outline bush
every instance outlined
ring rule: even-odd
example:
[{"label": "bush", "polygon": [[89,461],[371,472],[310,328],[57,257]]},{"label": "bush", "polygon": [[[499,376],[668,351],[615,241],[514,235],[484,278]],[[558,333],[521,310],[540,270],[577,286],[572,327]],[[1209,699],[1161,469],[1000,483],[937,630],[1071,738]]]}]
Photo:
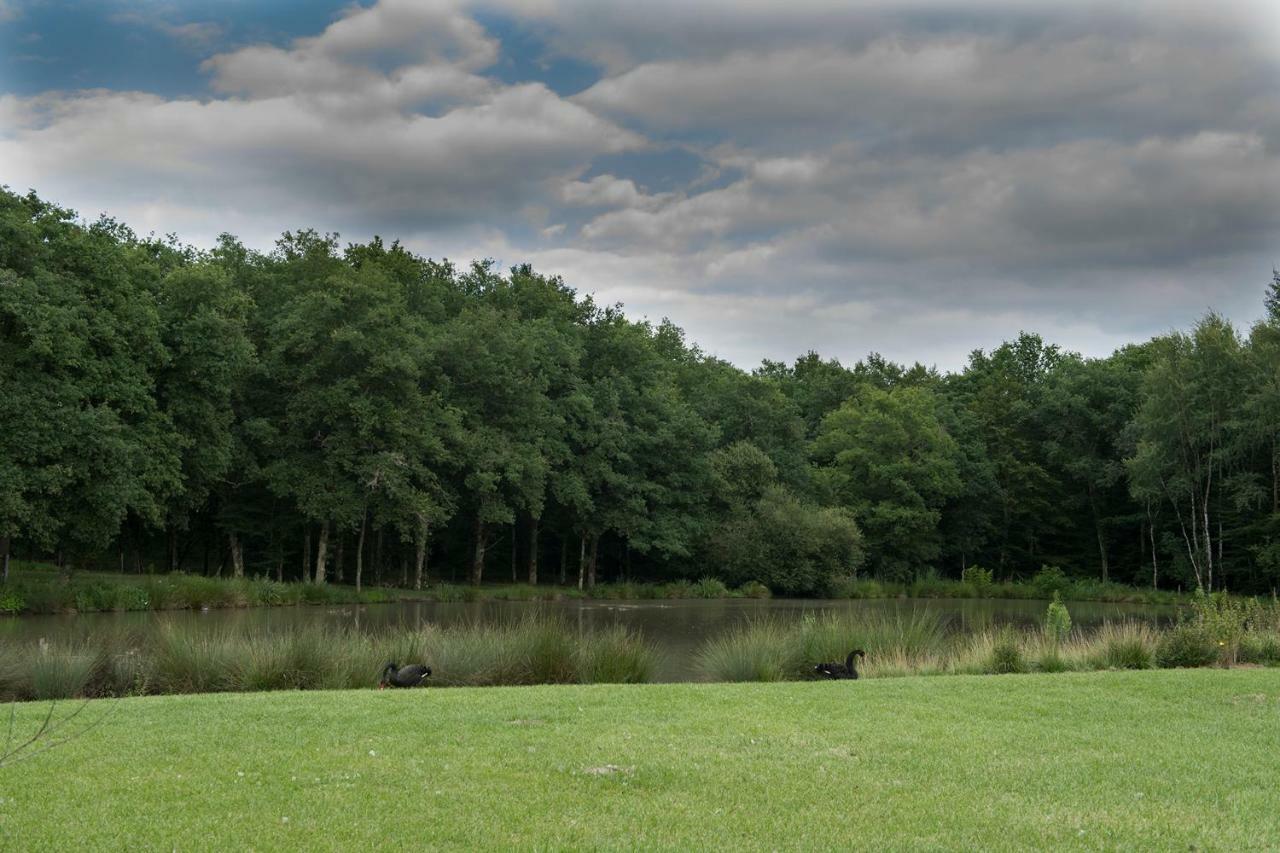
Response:
[{"label": "bush", "polygon": [[26,607],[26,600],[18,589],[10,587],[0,588],[0,614],[11,615],[21,613]]},{"label": "bush", "polygon": [[1155,656],[1156,665],[1163,668],[1192,667],[1200,667],[1209,665],[1217,659],[1218,653],[1205,627],[1197,622],[1182,620],[1172,627],[1164,631],[1156,647]]},{"label": "bush", "polygon": [[1046,635],[1055,645],[1064,642],[1067,638],[1071,629],[1071,619],[1067,608],[1061,601],[1059,594],[1056,590],[1053,594],[1053,600],[1047,609],[1044,625],[1044,631]]},{"label": "bush", "polygon": [[993,639],[990,656],[987,662],[987,671],[994,674],[1021,673],[1027,671],[1027,665],[1022,652],[1020,639],[1016,631],[1011,626],[1005,626],[996,633]]},{"label": "bush", "polygon": [[111,587],[101,584],[90,584],[75,588],[73,595],[74,609],[79,612],[92,612],[110,610],[114,602],[114,592]]},{"label": "bush", "polygon": [[993,575],[991,571],[974,564],[963,569],[961,578],[963,582],[972,586],[977,590],[980,595],[989,590],[993,583]]},{"label": "bush", "polygon": [[1061,567],[1044,564],[1031,580],[1031,584],[1038,592],[1046,597],[1052,595],[1056,598],[1061,593],[1070,587],[1071,582],[1066,573]]},{"label": "bush", "polygon": [[111,609],[119,611],[139,611],[151,609],[151,601],[148,591],[144,586],[132,584],[122,584],[115,588],[112,597],[112,605]]},{"label": "bush", "polygon": [[766,599],[770,598],[772,593],[767,586],[757,581],[749,581],[737,589],[738,595],[748,598],[757,599]]},{"label": "bush", "polygon": [[1265,631],[1250,631],[1244,635],[1240,646],[1239,659],[1243,662],[1273,666],[1280,665],[1280,633]]},{"label": "bush", "polygon": [[1209,638],[1216,647],[1220,664],[1228,667],[1237,661],[1242,640],[1246,630],[1250,608],[1244,601],[1233,598],[1221,592],[1206,595],[1202,591],[1198,591],[1191,602],[1195,618],[1205,630]]}]

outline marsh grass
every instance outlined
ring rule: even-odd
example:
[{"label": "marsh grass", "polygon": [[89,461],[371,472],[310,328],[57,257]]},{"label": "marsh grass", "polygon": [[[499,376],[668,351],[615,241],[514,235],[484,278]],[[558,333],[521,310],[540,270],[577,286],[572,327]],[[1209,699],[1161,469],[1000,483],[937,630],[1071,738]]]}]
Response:
[{"label": "marsh grass", "polygon": [[276,633],[240,634],[181,629],[167,624],[144,641],[124,632],[62,642],[0,644],[0,699],[23,699],[89,696],[281,690],[348,689],[374,686],[385,662],[425,662],[433,667],[432,686],[468,686],[651,681],[657,671],[658,651],[637,633],[619,626],[598,632],[577,633],[563,620],[530,617],[514,624],[491,626],[481,624],[391,631],[371,635],[322,627],[295,628]]},{"label": "marsh grass", "polygon": [[1104,624],[1094,633],[1095,656],[1094,669],[1148,669],[1154,667],[1160,638],[1154,629],[1144,623],[1126,622]]},{"label": "marsh grass", "polygon": [[778,681],[799,678],[804,670],[806,659],[801,639],[794,627],[773,619],[763,618],[748,622],[708,641],[698,655],[698,668],[708,680],[734,682],[751,681]]}]

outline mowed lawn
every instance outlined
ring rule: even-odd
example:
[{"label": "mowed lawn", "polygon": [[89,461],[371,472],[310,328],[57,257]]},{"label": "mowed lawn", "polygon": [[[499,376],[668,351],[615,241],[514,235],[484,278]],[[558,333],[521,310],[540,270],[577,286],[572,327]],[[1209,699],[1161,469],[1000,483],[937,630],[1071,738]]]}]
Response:
[{"label": "mowed lawn", "polygon": [[[94,703],[81,718],[111,713],[99,728],[35,759],[0,769],[0,846],[10,849],[156,848],[175,849],[668,848],[1006,849],[1011,848],[1280,849],[1280,670],[1190,670],[1044,675],[910,678],[818,683],[540,687],[289,693],[153,697]],[[29,730],[47,705],[20,706],[20,727]]]}]

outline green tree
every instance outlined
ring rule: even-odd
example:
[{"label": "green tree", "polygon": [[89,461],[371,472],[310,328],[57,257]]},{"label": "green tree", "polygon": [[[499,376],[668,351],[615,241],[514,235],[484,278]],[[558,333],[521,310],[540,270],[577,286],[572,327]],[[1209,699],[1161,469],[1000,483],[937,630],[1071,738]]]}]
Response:
[{"label": "green tree", "polygon": [[936,396],[925,388],[903,388],[889,392],[869,386],[824,419],[813,448],[822,481],[835,501],[851,510],[864,536],[870,565],[882,577],[908,578],[939,557],[943,546],[939,526],[943,505],[962,490],[957,467],[957,447],[940,422]]}]

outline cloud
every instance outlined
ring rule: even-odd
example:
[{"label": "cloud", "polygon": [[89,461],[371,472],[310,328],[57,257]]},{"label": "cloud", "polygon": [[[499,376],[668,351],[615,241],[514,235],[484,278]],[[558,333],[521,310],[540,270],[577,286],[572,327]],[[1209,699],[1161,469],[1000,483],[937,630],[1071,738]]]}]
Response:
[{"label": "cloud", "polygon": [[[200,99],[98,89],[0,97],[0,180],[94,213],[106,209],[134,225],[204,241],[228,229],[263,247],[284,228],[315,226],[359,239],[381,231],[428,255],[532,263],[605,301],[623,300],[633,313],[675,319],[709,350],[746,365],[815,348],[851,360],[875,349],[891,357],[959,366],[968,351],[1030,329],[1090,354],[1185,323],[1211,305],[1241,320],[1256,316],[1280,231],[1280,15],[1262,3],[1161,0],[1035,4],[1013,1],[874,0],[857,4],[731,0],[603,5],[583,0],[479,0],[479,4],[385,0],[348,9],[324,30],[225,50],[204,59],[210,89]],[[600,68],[600,79],[569,98],[544,72],[566,57]],[[206,50],[226,35],[193,23],[159,28]]]},{"label": "cloud", "polygon": [[[7,181],[39,187],[43,193],[91,210],[108,209],[144,227],[181,230],[187,237],[211,236],[201,227],[211,209],[227,216],[219,229],[236,229],[245,211],[263,211],[277,224],[271,232],[305,223],[356,231],[431,226],[464,228],[501,210],[504,216],[549,194],[598,155],[641,146],[641,137],[560,97],[540,83],[506,85],[470,72],[493,56],[494,46],[474,21],[414,4],[391,3],[353,11],[316,37],[299,39],[286,48],[255,44],[206,61],[217,97],[203,101],[106,90],[52,92],[29,98],[0,96],[0,157]],[[178,218],[167,224],[153,220],[159,209]],[[389,56],[404,64],[378,65]]]}]

